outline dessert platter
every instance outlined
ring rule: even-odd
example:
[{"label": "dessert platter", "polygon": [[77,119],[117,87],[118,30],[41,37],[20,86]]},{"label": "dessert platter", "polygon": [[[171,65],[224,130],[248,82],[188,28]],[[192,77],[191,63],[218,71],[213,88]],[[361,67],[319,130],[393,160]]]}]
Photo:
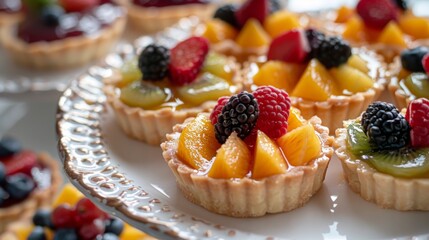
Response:
[{"label": "dessert platter", "polygon": [[[314,73],[324,79],[347,75],[365,80],[362,90],[345,89],[353,94],[373,89],[370,103],[366,102],[343,128],[325,127],[322,119],[306,117],[290,95],[280,87],[246,84],[240,85],[232,81],[213,80],[232,75],[207,67],[207,63],[216,56],[224,66],[229,66],[228,57],[219,57],[222,53],[209,53],[208,43],[199,36],[192,36],[194,29],[202,23],[194,18],[187,18],[153,36],[145,36],[131,44],[125,44],[106,58],[103,64],[92,67],[84,74],[73,80],[61,96],[58,103],[56,128],[59,152],[65,171],[72,183],[98,206],[144,232],[162,239],[378,239],[425,239],[429,237],[427,223],[429,206],[427,173],[428,161],[421,160],[426,151],[417,147],[428,144],[414,128],[420,127],[421,110],[429,107],[428,101],[414,100],[402,113],[391,104],[380,102],[372,103],[375,94],[380,101],[394,102],[387,91],[382,92],[387,85],[385,81],[375,82],[364,74],[361,58],[352,56],[352,49],[340,40],[326,37],[332,56],[339,56],[329,45],[333,41],[347,57],[331,67],[332,59],[317,57],[308,61],[307,54],[322,47],[310,45],[300,29],[280,36],[298,41],[297,48],[307,48],[306,54],[292,50],[273,56],[277,66],[307,59],[309,73],[300,73],[308,83]],[[166,106],[180,112],[198,107],[199,111],[181,122],[163,122],[159,117]],[[152,119],[151,127],[143,130],[141,125],[127,122],[142,122],[134,116],[145,116]],[[390,164],[389,153],[398,158],[399,153],[415,160]],[[181,101],[161,100],[156,100],[160,94],[169,91]],[[196,102],[185,93],[204,92],[204,100]],[[171,127],[170,133],[160,138],[158,124]],[[384,120],[391,120],[398,125],[379,127],[381,112]],[[361,158],[384,159],[374,164],[356,160],[355,155]],[[389,140],[383,141],[374,129],[387,130],[380,134]],[[366,50],[353,50],[355,56],[364,55]],[[152,72],[154,59],[158,59],[156,74]],[[128,110],[117,110],[116,105],[127,105]],[[139,79],[139,87],[134,86],[130,78]],[[297,53],[298,59],[288,58],[291,51]],[[189,64],[180,65],[179,57],[186,59]],[[202,77],[208,73],[214,75],[210,81]],[[211,109],[203,109],[206,103],[212,103]],[[401,170],[407,163],[412,164],[409,169]],[[133,89],[139,89],[142,94],[137,96]],[[191,85],[194,91],[182,90]],[[217,98],[220,90],[226,97]],[[357,167],[348,162],[363,164]],[[148,54],[145,61],[140,57]],[[143,74],[136,71],[137,65]],[[249,92],[240,92],[241,87]],[[397,184],[399,191],[393,192]],[[215,95],[215,99],[205,97]],[[388,190],[379,189],[379,185]],[[148,140],[153,135],[155,140]]]}]

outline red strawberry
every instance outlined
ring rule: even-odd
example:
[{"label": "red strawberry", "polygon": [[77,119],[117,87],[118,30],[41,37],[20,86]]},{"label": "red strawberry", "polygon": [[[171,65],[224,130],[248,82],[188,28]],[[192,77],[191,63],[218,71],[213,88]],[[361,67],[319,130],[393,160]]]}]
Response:
[{"label": "red strawberry", "polygon": [[100,0],[60,0],[60,5],[68,12],[81,12],[87,9],[89,9],[96,6],[100,4]]},{"label": "red strawberry", "polygon": [[257,121],[256,128],[262,131],[270,137],[275,139],[280,137],[287,133],[289,112],[291,104],[288,94],[284,91],[271,86],[263,86],[256,89],[253,93],[254,97],[257,99],[259,107],[259,116]]},{"label": "red strawberry", "polygon": [[428,76],[429,74],[429,53],[425,55],[422,60],[422,64],[425,71]]},{"label": "red strawberry", "polygon": [[192,37],[188,39],[183,41],[178,44],[171,50],[170,55],[170,61],[169,68],[172,82],[178,85],[182,85],[187,84],[193,82],[196,78],[200,70],[203,65],[204,61],[209,49],[209,44],[207,39],[200,37]]},{"label": "red strawberry", "polygon": [[307,57],[311,50],[309,43],[304,30],[292,30],[281,35],[275,38],[270,45],[269,50],[267,56],[268,60],[280,60],[285,62],[296,63],[301,63],[305,61]]},{"label": "red strawberry", "polygon": [[410,135],[411,137],[411,145],[414,147],[429,147],[429,137],[428,139],[429,131],[429,100],[424,98],[420,98],[412,101],[409,103],[406,114],[406,119],[410,125],[411,129]]},{"label": "red strawberry", "polygon": [[394,3],[390,0],[360,0],[356,8],[357,12],[361,17],[366,25],[371,28],[379,29],[383,29],[389,22],[397,19],[399,10]]},{"label": "red strawberry", "polygon": [[1,159],[5,167],[7,176],[13,175],[17,173],[23,173],[29,175],[31,174],[31,169],[36,166],[37,162],[37,156],[34,152],[26,150],[25,150],[18,153]]},{"label": "red strawberry", "polygon": [[268,4],[268,0],[247,0],[246,2],[242,4],[242,5],[235,13],[236,18],[239,25],[242,27],[245,25],[246,21],[252,18],[256,19],[261,23],[263,23],[266,17],[268,16],[269,12]]},{"label": "red strawberry", "polygon": [[217,122],[218,116],[222,111],[222,109],[228,101],[229,99],[229,97],[224,96],[219,98],[217,104],[214,108],[210,116],[210,119],[213,125],[215,125]]}]

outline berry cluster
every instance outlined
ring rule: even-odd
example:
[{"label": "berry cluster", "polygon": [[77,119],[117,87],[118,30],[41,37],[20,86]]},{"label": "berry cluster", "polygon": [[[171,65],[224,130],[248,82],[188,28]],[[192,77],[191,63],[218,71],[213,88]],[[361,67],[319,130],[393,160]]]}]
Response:
[{"label": "berry cluster", "polygon": [[33,217],[33,222],[35,226],[28,239],[47,239],[45,233],[44,228],[55,230],[54,239],[77,239],[90,240],[94,239],[109,240],[118,240],[121,233],[122,233],[124,226],[123,222],[118,219],[109,217],[106,213],[101,210],[87,198],[83,198],[74,206],[72,206],[65,204],[57,206],[52,212],[45,209],[38,210]]},{"label": "berry cluster", "polygon": [[139,68],[143,75],[143,80],[158,81],[163,79],[168,75],[170,76],[170,80],[175,84],[180,85],[184,85],[194,81],[203,65],[205,59],[209,49],[209,43],[205,38],[199,37],[192,37],[179,43],[173,48],[170,50],[162,46],[154,44],[148,45],[141,53],[138,60]]},{"label": "berry cluster", "polygon": [[219,99],[210,117],[211,121],[215,126],[215,132],[217,140],[221,143],[225,142],[232,132],[237,132],[238,136],[251,146],[253,144],[258,130],[262,131],[271,138],[276,139],[286,134],[288,125],[288,120],[290,105],[290,100],[288,95],[285,91],[269,86],[261,86],[252,93],[242,92],[229,98],[225,97]]}]

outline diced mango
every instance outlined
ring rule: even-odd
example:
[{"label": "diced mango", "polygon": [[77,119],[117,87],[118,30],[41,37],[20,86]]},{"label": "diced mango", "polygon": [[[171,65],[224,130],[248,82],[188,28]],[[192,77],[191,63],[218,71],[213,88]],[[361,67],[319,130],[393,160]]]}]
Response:
[{"label": "diced mango", "polygon": [[345,25],[344,30],[342,34],[343,37],[348,40],[357,42],[361,42],[366,40],[365,31],[364,32],[365,27],[363,22],[360,18],[356,17],[352,17]]},{"label": "diced mango", "polygon": [[275,142],[269,138],[266,134],[258,130],[255,151],[255,156],[253,169],[252,174],[252,178],[257,179],[268,177],[273,175],[285,173],[287,169],[287,165],[281,151]]},{"label": "diced mango", "polygon": [[406,15],[408,16],[401,17],[399,20],[399,25],[402,31],[407,34],[417,39],[422,39],[429,38],[429,19],[428,19],[421,17]]},{"label": "diced mango", "polygon": [[58,195],[53,203],[52,208],[56,208],[58,206],[62,204],[69,204],[70,206],[74,206],[80,199],[84,197],[84,195],[71,184],[69,183],[67,183],[63,188],[61,192]]},{"label": "diced mango", "polygon": [[32,231],[33,231],[34,227],[32,224],[21,225],[20,227],[15,233],[18,240],[27,240]]},{"label": "diced mango", "polygon": [[253,78],[253,83],[259,86],[266,85],[270,85],[282,89],[286,90],[287,92],[291,92],[295,86],[304,70],[306,66],[302,65],[285,63],[280,61],[269,61],[262,65],[257,74]]},{"label": "diced mango", "polygon": [[354,54],[349,58],[347,63],[348,65],[357,69],[366,74],[370,73],[369,72],[368,63],[358,55]]},{"label": "diced mango", "polygon": [[330,69],[330,72],[336,82],[338,86],[341,91],[347,91],[352,93],[363,92],[367,91],[369,89],[374,85],[374,81],[366,74],[357,69],[347,65],[342,65],[335,68]]},{"label": "diced mango", "polygon": [[318,136],[315,132],[314,127],[310,124],[306,124],[286,134],[277,140],[278,145],[279,145],[287,159],[290,164],[294,166],[303,166],[320,155],[321,151],[321,141]]},{"label": "diced mango", "polygon": [[289,132],[307,123],[305,119],[301,116],[300,112],[297,108],[291,107],[289,113],[288,123],[288,127],[287,132]]},{"label": "diced mango", "polygon": [[237,44],[244,48],[255,48],[267,46],[270,42],[270,38],[261,25],[256,19],[251,19],[246,22],[246,23],[238,35],[236,39]]},{"label": "diced mango", "polygon": [[244,178],[249,171],[249,167],[251,159],[251,153],[248,148],[245,142],[239,138],[234,131],[228,138],[218,151],[215,159],[208,173],[209,177],[225,179],[236,178]]},{"label": "diced mango", "polygon": [[206,23],[204,32],[203,32],[202,36],[206,38],[212,43],[216,43],[229,39],[234,40],[237,35],[237,31],[232,26],[225,22],[219,19],[214,19],[210,20]]},{"label": "diced mango", "polygon": [[208,116],[200,114],[185,127],[182,132],[179,139],[178,150],[178,155],[180,160],[187,164],[195,169],[199,169],[210,161],[216,154],[217,149],[219,149],[220,145],[215,137],[215,132],[214,127],[211,122]]},{"label": "diced mango", "polygon": [[145,240],[154,239],[143,232],[125,223],[124,225],[124,229],[120,236],[120,239],[123,240],[132,240],[130,239],[137,240]]},{"label": "diced mango", "polygon": [[383,30],[378,38],[378,42],[389,45],[393,45],[403,47],[407,47],[404,37],[404,36],[401,30],[397,24],[393,22],[390,22]]},{"label": "diced mango", "polygon": [[301,26],[298,17],[294,14],[290,12],[286,11],[279,11],[275,13],[268,16],[264,22],[264,27],[268,34],[273,38],[274,38],[280,35],[285,32],[289,31],[296,28],[300,28]]},{"label": "diced mango", "polygon": [[332,77],[326,68],[316,59],[312,59],[308,65],[305,71],[291,95],[295,97],[299,97],[303,98],[307,100],[320,101],[324,101],[328,99],[332,95],[336,95],[340,93],[336,84]]},{"label": "diced mango", "polygon": [[354,9],[346,6],[342,6],[336,11],[337,15],[335,21],[337,23],[344,23],[346,22],[355,14]]}]

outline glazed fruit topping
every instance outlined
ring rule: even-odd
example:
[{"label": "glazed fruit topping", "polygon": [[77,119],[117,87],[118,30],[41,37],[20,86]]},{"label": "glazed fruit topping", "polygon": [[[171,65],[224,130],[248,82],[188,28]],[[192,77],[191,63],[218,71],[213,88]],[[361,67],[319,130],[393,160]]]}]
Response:
[{"label": "glazed fruit topping", "polygon": [[1,138],[0,143],[0,158],[3,157],[10,156],[19,152],[22,150],[22,146],[21,143],[14,138],[6,136],[6,137]]},{"label": "glazed fruit topping", "polygon": [[363,20],[366,26],[376,29],[382,29],[391,21],[397,20],[398,16],[398,9],[394,3],[390,0],[360,0],[356,8],[357,12]]},{"label": "glazed fruit topping", "polygon": [[0,159],[3,164],[4,164],[6,171],[6,175],[8,176],[19,173],[24,173],[28,175],[32,174],[31,173],[31,170],[36,166],[37,162],[37,156],[34,152],[26,150],[25,150],[18,153]]},{"label": "glazed fruit topping", "polygon": [[239,138],[243,139],[247,137],[255,126],[259,115],[259,107],[257,101],[254,96],[250,93],[246,92],[242,92],[238,94],[231,96],[228,101],[222,109],[222,113],[218,116],[218,120],[215,126],[216,139],[217,139],[219,143],[224,143],[231,134],[232,132],[236,132]]},{"label": "glazed fruit topping", "polygon": [[235,5],[231,4],[227,4],[218,8],[215,12],[213,18],[217,18],[222,20],[232,26],[236,28],[238,28],[240,27],[238,23],[236,18],[235,13],[238,7]]},{"label": "glazed fruit topping", "polygon": [[155,81],[164,79],[168,73],[168,66],[170,62],[170,50],[166,47],[154,44],[150,44],[145,48],[139,56],[138,65],[143,75],[143,80],[151,80]]},{"label": "glazed fruit topping", "polygon": [[370,142],[374,144],[375,148],[382,150],[397,149],[407,146],[410,140],[410,125],[393,104],[384,102],[373,102],[367,109],[362,116],[361,124],[362,124],[364,133],[368,136]]},{"label": "glazed fruit topping", "polygon": [[76,223],[76,217],[75,219],[76,214],[75,210],[70,206],[65,204],[59,206],[53,210],[52,215],[52,219],[53,225],[57,228],[70,228],[75,227]]},{"label": "glazed fruit topping", "polygon": [[307,57],[311,50],[305,32],[302,30],[291,30],[279,36],[272,41],[270,46],[268,52],[267,56],[268,60],[279,60],[287,62],[296,63],[301,63],[305,61]]},{"label": "glazed fruit topping", "polygon": [[290,100],[288,95],[285,91],[269,86],[263,86],[255,90],[253,94],[257,100],[259,107],[259,115],[256,128],[264,132],[270,139],[276,139],[286,134],[288,127],[289,110],[291,105]]},{"label": "glazed fruit topping", "polygon": [[315,29],[309,29],[305,30],[306,37],[309,43],[311,51],[310,52],[309,57],[311,58],[315,58],[317,50],[321,44],[325,39],[325,34]]},{"label": "glazed fruit topping", "polygon": [[409,124],[411,128],[410,136],[411,138],[411,146],[416,148],[423,147],[429,147],[429,137],[428,139],[429,131],[429,100],[425,98],[421,98],[412,101],[409,103],[405,117]]},{"label": "glazed fruit topping", "polygon": [[59,25],[61,16],[64,15],[64,9],[61,7],[57,5],[51,5],[44,7],[41,11],[41,16],[42,20],[45,25],[46,26],[50,26],[54,27]]},{"label": "glazed fruit topping", "polygon": [[213,125],[215,125],[217,123],[219,114],[221,114],[223,108],[228,101],[229,99],[229,97],[224,96],[220,98],[219,98],[217,102],[217,104],[214,108],[211,114],[210,115],[210,119]]},{"label": "glazed fruit topping", "polygon": [[206,0],[133,0],[133,3],[144,7],[164,7],[177,5],[194,4],[203,4],[209,2]]},{"label": "glazed fruit topping", "polygon": [[235,15],[239,25],[243,27],[249,19],[253,18],[257,20],[262,24],[267,16],[268,16],[269,11],[268,6],[269,5],[268,0],[248,0],[244,3],[236,10]]},{"label": "glazed fruit topping", "polygon": [[79,218],[79,222],[84,223],[88,223],[93,221],[97,219],[101,219],[104,220],[108,219],[108,215],[102,211],[94,204],[87,198],[82,198],[76,205],[76,216],[78,220]]},{"label": "glazed fruit topping", "polygon": [[178,85],[184,85],[193,82],[196,78],[199,72],[203,65],[204,61],[209,49],[209,44],[206,38],[199,37],[193,37],[181,42],[174,47],[171,51],[171,59],[169,67],[172,82]]},{"label": "glazed fruit topping", "polygon": [[400,57],[401,57],[401,61],[402,67],[409,71],[414,72],[425,72],[425,70],[423,66],[423,57],[428,54],[429,54],[429,49],[426,47],[420,46],[415,48],[402,51]]},{"label": "glazed fruit topping", "polygon": [[352,51],[350,46],[347,42],[342,39],[338,37],[327,37],[320,43],[315,55],[318,60],[327,68],[337,67],[342,64],[346,63],[352,54]]},{"label": "glazed fruit topping", "polygon": [[100,0],[59,0],[60,5],[68,12],[81,12],[94,7],[100,4]]},{"label": "glazed fruit topping", "polygon": [[43,227],[54,228],[53,222],[52,221],[51,214],[50,210],[46,209],[41,209],[37,210],[32,219],[34,225],[37,226]]},{"label": "glazed fruit topping", "polygon": [[425,71],[428,76],[429,74],[429,53],[428,53],[423,57],[422,62],[422,64]]}]

